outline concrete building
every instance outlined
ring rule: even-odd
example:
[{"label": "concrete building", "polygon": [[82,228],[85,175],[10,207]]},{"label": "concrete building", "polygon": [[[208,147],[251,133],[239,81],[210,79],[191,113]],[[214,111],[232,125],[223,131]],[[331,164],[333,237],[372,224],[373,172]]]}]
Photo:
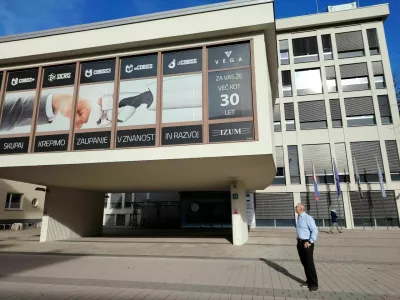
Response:
[{"label": "concrete building", "polygon": [[[272,183],[275,173],[273,130],[273,110],[277,80],[277,53],[273,2],[269,0],[242,0],[105,22],[0,38],[1,67],[0,178],[47,186],[40,241],[49,241],[95,235],[101,233],[105,193],[125,191],[156,191],[186,192],[185,196],[196,200],[200,192],[223,191],[221,203],[229,202],[224,212],[232,228],[233,244],[243,245],[248,239],[246,200],[246,190],[263,189]],[[215,198],[215,192],[210,192],[204,197]]]},{"label": "concrete building", "polygon": [[[272,185],[264,190],[250,191],[255,200],[255,206],[249,196],[249,227],[290,227],[295,225],[294,206],[300,202],[305,203],[309,212],[317,219],[321,227],[330,226],[330,210],[335,209],[341,220],[341,225],[349,228],[362,227],[386,227],[386,218],[390,227],[399,227],[400,191],[399,134],[400,130],[399,115],[384,30],[384,22],[389,14],[388,4],[352,9],[337,11],[334,6],[331,12],[277,20],[276,24],[279,59],[279,81],[273,119],[277,174]],[[116,225],[117,219],[123,219],[122,214],[132,214],[132,207],[122,210],[108,209],[108,225]],[[337,167],[343,197],[337,197],[333,168],[333,159]],[[313,163],[319,182],[319,202],[315,201],[312,177]],[[377,160],[385,181],[386,199],[382,199],[378,175]],[[358,168],[363,198],[359,198],[355,164]],[[207,222],[202,227],[209,227]]]},{"label": "concrete building", "polygon": [[[400,191],[400,176],[399,149],[400,127],[398,110],[383,23],[389,14],[389,8],[387,4],[276,20],[277,44],[279,55],[279,77],[278,94],[274,111],[274,136],[277,172],[273,185],[255,194],[256,216],[256,226],[293,226],[295,222],[293,208],[296,203],[303,202],[315,219],[319,214],[320,226],[329,226],[330,211],[332,207],[340,214],[346,227],[351,228],[362,226],[363,220],[366,227],[386,226],[386,216],[390,227],[399,227]],[[319,181],[320,198],[317,211],[312,178],[312,162]],[[343,197],[337,198],[332,159],[336,161]],[[387,198],[382,201],[378,176],[377,160],[384,177]],[[359,200],[356,176],[356,164],[360,175],[363,198]]]}]

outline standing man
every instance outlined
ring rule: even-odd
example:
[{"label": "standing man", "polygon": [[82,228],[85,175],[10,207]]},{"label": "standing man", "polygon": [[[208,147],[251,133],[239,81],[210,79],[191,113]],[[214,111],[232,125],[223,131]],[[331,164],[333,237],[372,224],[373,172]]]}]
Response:
[{"label": "standing man", "polygon": [[304,204],[299,203],[296,207],[296,212],[298,215],[298,219],[296,227],[297,237],[297,248],[300,259],[304,269],[307,280],[303,286],[307,286],[310,291],[318,291],[318,280],[313,256],[314,250],[314,245],[317,239],[318,234],[318,230],[314,219],[305,212],[305,208]]}]

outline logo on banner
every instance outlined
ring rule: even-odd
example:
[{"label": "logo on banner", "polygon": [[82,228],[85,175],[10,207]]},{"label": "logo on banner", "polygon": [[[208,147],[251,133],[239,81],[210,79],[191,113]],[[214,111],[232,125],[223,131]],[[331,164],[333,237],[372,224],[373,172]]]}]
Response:
[{"label": "logo on banner", "polygon": [[48,79],[51,83],[52,82],[56,80],[70,79],[71,77],[71,73],[63,73],[57,74],[51,73],[50,75],[49,73]]},{"label": "logo on banner", "polygon": [[48,76],[48,80],[51,82],[55,81],[56,79],[56,74],[52,73]]},{"label": "logo on banner", "polygon": [[91,69],[87,69],[85,72],[85,77],[89,78],[90,77],[92,76],[93,72],[93,70]]},{"label": "logo on banner", "polygon": [[96,75],[107,74],[111,73],[111,68],[107,68],[109,69],[104,69],[94,70],[94,71],[91,69],[87,69],[85,72],[85,77],[89,78],[90,77],[93,75]]},{"label": "logo on banner", "polygon": [[153,64],[145,64],[143,65],[139,65],[134,68],[135,71],[144,70],[154,69],[153,68]]},{"label": "logo on banner", "polygon": [[125,70],[126,73],[132,73],[134,69],[132,64],[128,65],[126,65]]},{"label": "logo on banner", "polygon": [[188,65],[197,64],[198,61],[197,58],[193,58],[195,59],[191,59],[181,60],[177,62],[179,63],[176,63],[176,59],[172,59],[174,60],[167,66],[171,69],[172,69],[176,67],[176,65],[181,66]]},{"label": "logo on banner", "polygon": [[243,61],[242,57],[237,58],[237,60],[233,57],[231,57],[233,51],[226,51],[225,54],[227,57],[220,60],[215,60],[215,64],[218,65],[220,63],[225,64],[230,63],[241,62]]},{"label": "logo on banner", "polygon": [[17,76],[16,78],[12,78],[11,83],[12,86],[16,86],[19,83],[29,83],[35,81],[35,78],[23,78],[19,79]]},{"label": "logo on banner", "polygon": [[250,128],[239,128],[235,129],[224,129],[212,130],[212,136],[226,136],[243,135],[247,135],[251,133],[251,132]]}]

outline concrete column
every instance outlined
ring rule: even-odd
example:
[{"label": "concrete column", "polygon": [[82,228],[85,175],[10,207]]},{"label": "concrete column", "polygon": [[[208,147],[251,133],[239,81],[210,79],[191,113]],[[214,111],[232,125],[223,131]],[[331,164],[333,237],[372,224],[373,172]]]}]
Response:
[{"label": "concrete column", "polygon": [[245,186],[241,182],[237,181],[236,183],[231,184],[231,196],[232,218],[232,227],[233,241],[233,245],[244,245],[248,240],[247,210],[247,203]]},{"label": "concrete column", "polygon": [[342,194],[343,194],[342,198],[343,200],[344,212],[341,213],[345,215],[346,227],[348,229],[354,229],[353,218],[351,204],[350,197],[350,193],[348,192],[344,192],[343,190]]},{"label": "concrete column", "polygon": [[395,190],[394,193],[395,191],[395,196],[397,208],[397,211],[399,215],[399,224],[400,222],[400,190]]},{"label": "concrete column", "polygon": [[48,191],[46,194],[44,213],[41,230],[40,241],[43,242],[59,240],[63,240],[97,235],[101,233],[102,229],[102,222],[104,207],[104,198],[105,194],[101,192],[91,192],[65,188],[47,187]]},{"label": "concrete column", "polygon": [[254,204],[254,193],[248,193],[247,200],[247,211],[248,221],[248,225],[250,229],[255,229],[256,227],[255,213]]}]

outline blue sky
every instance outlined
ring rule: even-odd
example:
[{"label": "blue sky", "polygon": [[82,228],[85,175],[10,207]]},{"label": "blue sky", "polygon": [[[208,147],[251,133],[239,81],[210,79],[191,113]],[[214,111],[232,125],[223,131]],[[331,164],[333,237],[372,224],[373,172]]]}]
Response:
[{"label": "blue sky", "polygon": [[[126,17],[187,7],[222,2],[217,0],[0,0],[0,36],[22,33],[80,24]],[[389,2],[391,13],[385,24],[387,39],[393,70],[400,71],[400,51],[396,49],[400,46],[400,41],[397,36],[397,31],[400,26],[400,0],[359,0],[361,7]],[[280,18],[317,13],[316,0],[275,0],[276,17]],[[319,9],[321,12],[326,11],[328,5],[333,5],[351,2],[351,0],[318,0]]]}]

